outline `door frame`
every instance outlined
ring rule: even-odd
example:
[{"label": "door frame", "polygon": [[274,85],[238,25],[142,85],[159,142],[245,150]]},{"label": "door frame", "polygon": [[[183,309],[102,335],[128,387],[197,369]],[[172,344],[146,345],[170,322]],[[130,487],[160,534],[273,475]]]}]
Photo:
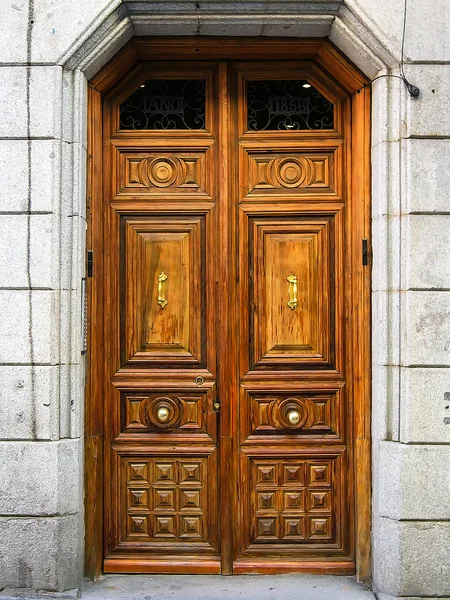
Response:
[{"label": "door frame", "polygon": [[[349,193],[358,207],[357,215],[348,234],[352,251],[351,262],[350,293],[353,307],[351,318],[347,316],[352,333],[350,347],[354,352],[353,386],[354,468],[358,475],[355,479],[355,525],[356,575],[359,580],[366,581],[370,578],[371,472],[370,413],[371,409],[371,320],[370,165],[370,81],[329,40],[319,39],[293,40],[289,39],[233,38],[133,38],[119,52],[88,84],[88,151],[87,230],[86,248],[93,251],[93,257],[102,256],[102,205],[103,201],[102,174],[103,157],[102,124],[102,99],[129,71],[138,61],[149,60],[187,58],[208,60],[221,59],[302,59],[317,63],[336,79],[351,97],[351,164],[347,165]],[[93,266],[92,276],[87,279],[88,348],[87,355],[85,419],[85,575],[95,577],[103,572],[103,436],[102,367],[99,348],[90,343],[103,328],[101,261],[97,260]],[[368,265],[362,265],[362,239],[368,240]]]}]

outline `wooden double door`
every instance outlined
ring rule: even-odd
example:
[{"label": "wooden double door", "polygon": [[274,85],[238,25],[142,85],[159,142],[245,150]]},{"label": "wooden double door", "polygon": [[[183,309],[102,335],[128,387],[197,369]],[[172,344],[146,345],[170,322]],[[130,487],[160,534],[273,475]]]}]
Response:
[{"label": "wooden double door", "polygon": [[[97,355],[89,376],[95,380],[104,432],[103,460],[104,572],[223,573],[311,571],[355,573],[358,477],[367,477],[367,469],[356,470],[355,440],[365,402],[366,308],[360,306],[365,286],[361,252],[365,214],[362,197],[353,197],[352,152],[365,152],[363,139],[352,150],[352,96],[324,68],[310,60],[257,60],[215,59],[177,60],[139,61],[102,100],[102,193],[91,229],[99,253],[94,251],[94,293],[98,294],[91,341]],[[91,136],[99,135],[100,118]]]}]

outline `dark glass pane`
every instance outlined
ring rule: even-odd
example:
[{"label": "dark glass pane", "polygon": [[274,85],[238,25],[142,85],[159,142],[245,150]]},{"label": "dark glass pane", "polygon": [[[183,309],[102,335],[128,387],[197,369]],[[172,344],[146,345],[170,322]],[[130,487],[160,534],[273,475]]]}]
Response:
[{"label": "dark glass pane", "polygon": [[129,97],[120,107],[120,129],[146,130],[205,129],[205,80],[173,80],[155,79],[148,80]]},{"label": "dark glass pane", "polygon": [[267,80],[263,81],[247,81],[248,129],[252,131],[269,130],[301,130],[332,129],[334,125],[333,105],[317,90],[305,80]]}]

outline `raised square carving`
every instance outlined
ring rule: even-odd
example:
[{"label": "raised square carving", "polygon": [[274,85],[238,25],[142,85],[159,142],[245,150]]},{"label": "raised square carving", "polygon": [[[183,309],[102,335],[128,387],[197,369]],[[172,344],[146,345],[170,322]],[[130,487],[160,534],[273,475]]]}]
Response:
[{"label": "raised square carving", "polygon": [[257,466],[257,484],[271,484],[269,483],[277,484],[277,470],[275,465],[267,465],[261,464]]},{"label": "raised square carving", "polygon": [[149,495],[147,489],[133,489],[129,488],[128,492],[129,494],[128,505],[130,510],[133,509],[137,510],[148,509],[150,508],[149,503]]},{"label": "raised square carving", "polygon": [[326,516],[318,518],[314,517],[310,517],[310,539],[331,539],[332,523],[331,516],[325,517]]},{"label": "raised square carving", "polygon": [[258,509],[262,510],[271,509],[276,509],[276,493],[272,491],[257,492],[257,503]]},{"label": "raised square carving", "polygon": [[330,491],[314,490],[308,490],[308,504],[310,512],[319,512],[324,511],[328,512],[331,511],[330,498]]},{"label": "raised square carving", "polygon": [[181,500],[180,509],[182,510],[186,509],[187,510],[200,509],[200,490],[192,490],[180,489],[181,496]]},{"label": "raised square carving", "polygon": [[190,516],[180,515],[181,522],[180,529],[180,538],[203,538],[202,523],[202,516]]},{"label": "raised square carving", "polygon": [[309,486],[331,486],[331,471],[329,463],[324,464],[309,464]]},{"label": "raised square carving", "polygon": [[281,535],[282,539],[292,541],[301,541],[306,539],[305,528],[305,521],[304,517],[281,517]]},{"label": "raised square carving", "polygon": [[201,483],[201,474],[200,476],[201,462],[193,462],[191,463],[181,463],[180,468],[180,483]]},{"label": "raised square carving", "polygon": [[157,482],[171,483],[175,483],[176,471],[176,462],[170,462],[168,463],[155,463],[155,477],[154,481]]},{"label": "raised square carving", "polygon": [[258,517],[256,520],[256,541],[267,541],[274,540],[278,539],[279,535],[278,518],[276,517]]},{"label": "raised square carving", "polygon": [[281,485],[304,485],[305,478],[304,474],[305,470],[305,466],[304,463],[296,464],[282,464],[282,472]]},{"label": "raised square carving", "polygon": [[150,537],[149,524],[149,519],[148,515],[139,515],[129,514],[127,520],[127,534],[131,537],[146,538]]},{"label": "raised square carving", "polygon": [[302,490],[291,491],[287,491],[283,490],[284,508],[285,511],[299,511],[304,512],[305,508],[304,497],[305,492]]},{"label": "raised square carving", "polygon": [[154,489],[154,510],[164,510],[171,509],[175,510],[175,497],[176,489]]},{"label": "raised square carving", "polygon": [[133,482],[138,481],[144,483],[148,483],[149,477],[149,464],[146,462],[128,462],[128,479]]},{"label": "raised square carving", "polygon": [[154,538],[160,538],[162,537],[167,538],[172,538],[176,537],[175,529],[176,529],[174,516],[162,516],[156,515],[153,517],[154,527]]}]

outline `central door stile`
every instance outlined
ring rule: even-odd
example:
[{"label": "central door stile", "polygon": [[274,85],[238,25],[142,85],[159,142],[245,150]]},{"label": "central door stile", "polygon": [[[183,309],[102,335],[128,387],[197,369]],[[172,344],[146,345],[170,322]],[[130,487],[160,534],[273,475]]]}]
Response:
[{"label": "central door stile", "polygon": [[219,250],[218,254],[219,266],[217,276],[218,290],[218,343],[217,360],[218,384],[221,406],[219,432],[220,445],[219,484],[220,493],[219,508],[221,535],[221,545],[222,575],[231,575],[233,562],[233,518],[236,474],[235,451],[233,444],[233,428],[236,386],[233,380],[236,351],[235,320],[230,308],[235,306],[234,299],[237,287],[232,284],[235,277],[233,262],[229,256],[235,256],[234,215],[230,185],[231,151],[231,135],[229,71],[227,62],[220,61],[218,71],[217,115],[219,121],[217,126],[219,142],[217,179]]}]

